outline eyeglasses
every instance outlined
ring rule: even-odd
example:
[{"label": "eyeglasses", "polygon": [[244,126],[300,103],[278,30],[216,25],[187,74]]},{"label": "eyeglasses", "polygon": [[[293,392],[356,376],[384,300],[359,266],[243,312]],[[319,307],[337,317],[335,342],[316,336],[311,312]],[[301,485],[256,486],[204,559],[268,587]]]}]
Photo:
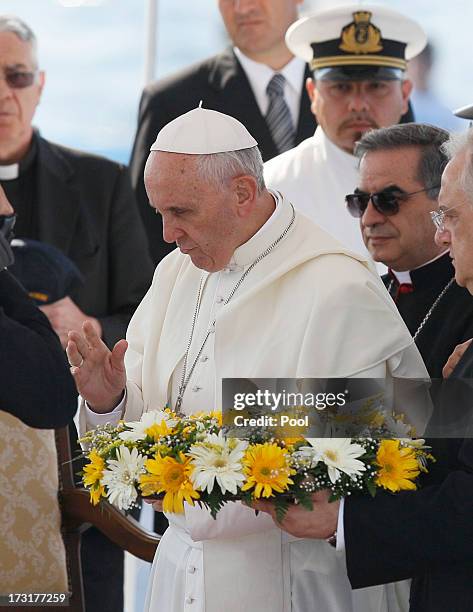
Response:
[{"label": "eyeglasses", "polygon": [[13,89],[22,89],[31,86],[35,82],[38,72],[39,71],[31,71],[9,70],[5,70],[3,76],[4,79],[9,87]]},{"label": "eyeglasses", "polygon": [[349,213],[356,218],[361,218],[371,200],[374,207],[379,213],[385,216],[392,216],[399,212],[399,202],[405,200],[414,195],[424,192],[439,188],[441,185],[435,185],[414,192],[406,193],[398,188],[387,188],[379,192],[373,193],[369,193],[358,191],[352,194],[348,194],[345,199]]},{"label": "eyeglasses", "polygon": [[446,209],[440,208],[434,211],[430,211],[430,215],[433,223],[437,231],[443,232],[448,229],[447,225],[451,225],[447,220],[449,217],[448,213],[452,210],[462,206],[466,204],[465,202]]}]

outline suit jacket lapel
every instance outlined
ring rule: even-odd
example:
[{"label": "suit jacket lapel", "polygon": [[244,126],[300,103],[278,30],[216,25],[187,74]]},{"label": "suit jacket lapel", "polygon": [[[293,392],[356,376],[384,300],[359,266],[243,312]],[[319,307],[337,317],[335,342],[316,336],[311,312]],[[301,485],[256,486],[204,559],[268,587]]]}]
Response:
[{"label": "suit jacket lapel", "polygon": [[219,55],[214,67],[209,74],[209,85],[219,93],[225,88],[225,94],[220,96],[221,103],[219,107],[221,111],[234,117],[243,123],[257,141],[264,160],[270,159],[278,153],[264,118],[260,111],[251,87],[244,71],[231,48]]},{"label": "suit jacket lapel", "polygon": [[39,136],[38,141],[37,188],[37,205],[39,212],[39,234],[41,240],[54,245],[68,255],[78,220],[80,211],[79,191],[70,183],[74,173],[73,169],[66,159],[44,139]]},{"label": "suit jacket lapel", "polygon": [[[279,154],[264,118],[260,111],[246,74],[237,59],[232,49],[228,48],[225,52],[218,56],[213,69],[209,73],[209,84],[219,95],[219,109],[223,112],[233,116],[243,123],[248,128],[252,135],[258,142],[264,162]],[[310,102],[305,87],[305,80],[311,76],[310,68],[306,66],[304,76],[304,81],[301,85],[301,93],[299,117],[295,140],[296,144],[313,135],[317,124],[310,108]],[[223,89],[226,89],[224,94],[220,95]]]},{"label": "suit jacket lapel", "polygon": [[301,91],[298,126],[296,132],[296,144],[298,144],[307,138],[311,137],[314,134],[317,124],[315,117],[311,110],[311,105],[309,97],[305,87],[306,79],[313,77],[307,64],[306,66]]}]

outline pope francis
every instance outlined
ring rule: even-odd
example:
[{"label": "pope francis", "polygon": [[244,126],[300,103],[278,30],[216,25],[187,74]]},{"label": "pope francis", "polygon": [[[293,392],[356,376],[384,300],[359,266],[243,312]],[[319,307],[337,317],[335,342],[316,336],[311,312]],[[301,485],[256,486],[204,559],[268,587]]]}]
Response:
[{"label": "pope francis", "polygon": [[[217,112],[197,107],[164,127],[153,144],[144,173],[150,204],[163,218],[164,239],[179,246],[157,266],[153,283],[130,323],[127,335],[110,352],[86,321],[81,331],[70,331],[67,352],[72,371],[83,400],[80,417],[82,430],[107,421],[138,420],[144,411],[159,409],[168,404],[187,414],[221,407],[221,378],[310,377],[428,377],[421,358],[384,286],[360,255],[353,254],[293,208],[281,193],[265,189],[261,157],[256,142],[239,121]],[[326,542],[293,538],[275,528],[271,519],[237,503],[229,503],[214,521],[204,508],[186,506],[184,515],[168,515],[170,524],[158,548],[148,589],[146,610],[159,612],[267,612],[376,612],[408,610],[402,584],[351,591],[343,557]]]}]

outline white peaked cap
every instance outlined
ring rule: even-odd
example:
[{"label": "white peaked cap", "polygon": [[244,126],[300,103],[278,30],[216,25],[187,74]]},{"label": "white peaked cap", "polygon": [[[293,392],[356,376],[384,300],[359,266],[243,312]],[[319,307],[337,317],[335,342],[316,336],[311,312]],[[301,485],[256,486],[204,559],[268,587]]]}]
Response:
[{"label": "white peaked cap", "polygon": [[241,122],[230,116],[213,110],[205,109],[200,106],[180,116],[162,128],[150,150],[188,154],[208,154],[235,151],[254,147],[258,144]]},{"label": "white peaked cap", "polygon": [[[378,28],[383,39],[388,39],[406,44],[404,59],[410,60],[421,52],[427,43],[427,37],[421,26],[415,21],[396,11],[377,4],[367,4],[359,2],[328,9],[321,9],[305,17],[301,18],[290,26],[285,37],[287,45],[294,55],[300,57],[309,63],[314,59],[314,51],[311,46],[312,43],[320,43],[340,38],[344,30],[352,21],[355,13],[369,12],[371,23]],[[375,65],[377,53],[369,54],[365,58],[361,52],[358,58],[368,65],[370,57]],[[337,64],[340,65],[345,54],[336,51],[339,55]]]}]

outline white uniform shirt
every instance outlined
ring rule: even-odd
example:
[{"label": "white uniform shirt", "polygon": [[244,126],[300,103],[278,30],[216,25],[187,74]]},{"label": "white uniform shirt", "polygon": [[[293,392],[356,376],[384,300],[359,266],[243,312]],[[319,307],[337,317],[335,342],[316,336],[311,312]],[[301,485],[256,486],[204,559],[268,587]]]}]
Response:
[{"label": "white uniform shirt", "polygon": [[268,187],[279,190],[293,203],[296,208],[336,238],[348,249],[367,256],[367,252],[362,239],[359,220],[351,216],[346,209],[345,196],[355,190],[359,183],[358,160],[355,156],[347,153],[330,141],[319,126],[316,130],[314,136],[305,140],[296,147],[280,155],[265,163],[265,180]]}]

